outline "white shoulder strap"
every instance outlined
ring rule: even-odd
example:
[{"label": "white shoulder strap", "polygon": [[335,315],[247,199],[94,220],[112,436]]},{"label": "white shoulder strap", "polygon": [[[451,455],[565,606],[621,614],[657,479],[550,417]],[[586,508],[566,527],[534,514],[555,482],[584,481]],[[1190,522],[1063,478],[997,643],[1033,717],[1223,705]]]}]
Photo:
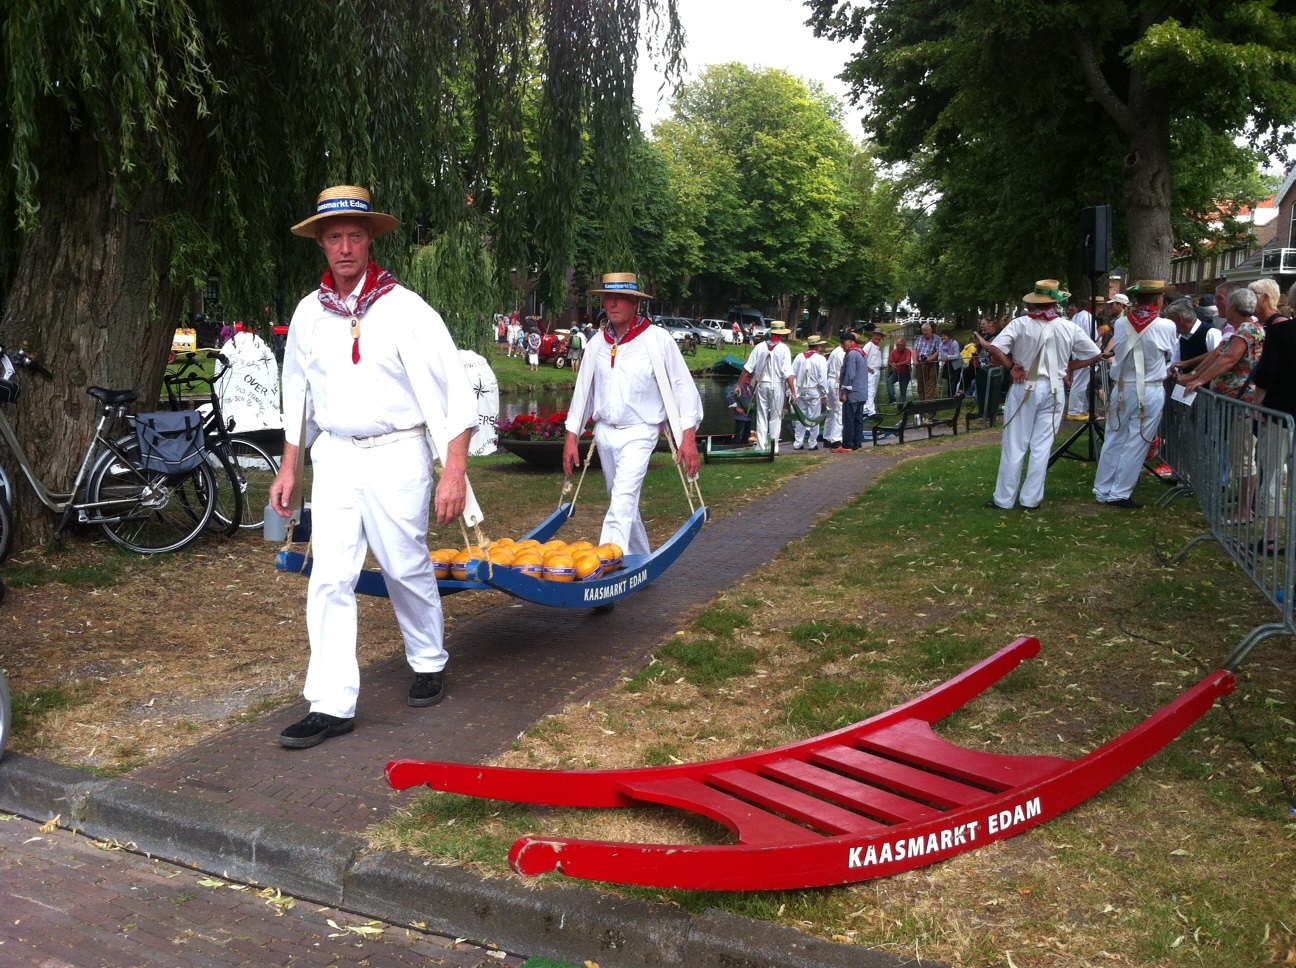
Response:
[{"label": "white shoulder strap", "polygon": [[672,436],[677,445],[683,440],[684,429],[679,408],[665,363],[661,348],[655,339],[650,339],[648,345],[652,369],[661,394]]}]

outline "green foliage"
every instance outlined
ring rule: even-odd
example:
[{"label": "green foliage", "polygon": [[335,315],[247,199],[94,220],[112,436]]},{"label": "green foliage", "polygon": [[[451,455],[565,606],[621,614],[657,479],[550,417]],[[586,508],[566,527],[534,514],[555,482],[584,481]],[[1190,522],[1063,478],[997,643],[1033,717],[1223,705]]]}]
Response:
[{"label": "green foliage", "polygon": [[[868,124],[886,161],[903,161],[940,199],[920,263],[928,266],[939,308],[950,310],[1016,299],[1024,284],[1041,275],[1078,276],[1079,213],[1087,205],[1114,205],[1117,259],[1161,273],[1169,265],[1171,244],[1204,242],[1204,223],[1218,201],[1245,203],[1256,196],[1256,154],[1233,143],[1242,134],[1271,153],[1291,141],[1290,121],[1296,111],[1296,18],[1264,0],[1185,5],[1162,0],[1039,3],[978,0],[954,5],[936,0],[860,4],[807,0],[817,33],[862,44],[844,75],[871,107]],[[1122,167],[1135,151],[1148,170]]]},{"label": "green foliage", "polygon": [[701,639],[697,640],[674,640],[665,645],[658,653],[659,659],[678,668],[685,679],[691,683],[701,686],[718,684],[732,678],[750,673],[755,668],[756,650],[746,646],[740,646],[727,642]]},{"label": "green foliage", "polygon": [[452,226],[435,241],[417,250],[406,277],[408,285],[432,305],[444,318],[458,347],[490,356],[494,355],[493,313],[505,297],[497,283],[499,277],[481,219],[465,218]]}]

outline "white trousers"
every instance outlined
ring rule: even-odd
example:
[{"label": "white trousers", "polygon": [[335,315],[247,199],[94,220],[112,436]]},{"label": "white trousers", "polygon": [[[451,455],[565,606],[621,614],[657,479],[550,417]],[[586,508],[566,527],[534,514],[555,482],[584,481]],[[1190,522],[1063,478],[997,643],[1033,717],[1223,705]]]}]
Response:
[{"label": "white trousers", "polygon": [[841,442],[843,429],[842,402],[834,387],[830,387],[828,410],[828,415],[823,427],[822,436],[825,441]]},{"label": "white trousers", "polygon": [[881,376],[881,369],[876,372],[870,372],[868,375],[868,394],[865,404],[865,415],[872,415],[876,413],[876,396]]},{"label": "white trousers", "polygon": [[444,624],[437,583],[427,544],[433,476],[430,450],[425,437],[410,437],[372,448],[358,447],[348,439],[324,433],[310,449],[315,474],[312,490],[312,532],[313,564],[307,593],[307,624],[312,650],[303,693],[313,711],[346,718],[355,716],[360,677],[356,652],[358,615],[355,586],[370,547],[381,568],[404,640],[407,660],[414,672],[435,672],[445,667]]},{"label": "white trousers", "polygon": [[1129,498],[1134,491],[1151,443],[1156,439],[1165,399],[1162,381],[1146,382],[1144,393],[1145,405],[1141,416],[1136,384],[1124,384],[1112,387],[1116,398],[1109,412],[1105,437],[1098,463],[1093,491],[1098,501],[1107,502]]},{"label": "white trousers", "polygon": [[[816,419],[823,411],[823,402],[818,389],[814,387],[808,387],[803,390],[798,387],[798,406],[802,413],[809,419]],[[803,444],[807,447],[816,447],[819,430],[817,426],[806,426],[797,421],[793,421],[793,444]]]},{"label": "white trousers", "polygon": [[1068,416],[1076,416],[1089,413],[1088,393],[1091,377],[1091,369],[1087,367],[1073,372],[1072,377],[1072,382],[1067,410]]},{"label": "white trousers", "polygon": [[616,427],[598,421],[595,425],[597,451],[604,474],[610,501],[601,531],[600,544],[617,543],[625,554],[649,554],[651,550],[639,506],[642,487],[652,453],[659,437],[659,428],[648,425],[632,425]]},{"label": "white trousers", "polygon": [[[1042,503],[1051,448],[1063,416],[1063,388],[1052,391],[1049,379],[1040,379],[1028,394],[1026,383],[1012,384],[1005,403],[1001,458],[994,496],[994,503],[1004,509],[1013,507],[1018,499],[1025,507],[1035,507]],[[1029,462],[1023,483],[1023,468],[1029,456]]]},{"label": "white trousers", "polygon": [[768,447],[770,438],[774,441],[776,452],[781,432],[781,428],[786,389],[786,384],[779,382],[769,382],[763,381],[756,387],[755,398],[757,407],[756,426],[756,440],[758,449]]}]

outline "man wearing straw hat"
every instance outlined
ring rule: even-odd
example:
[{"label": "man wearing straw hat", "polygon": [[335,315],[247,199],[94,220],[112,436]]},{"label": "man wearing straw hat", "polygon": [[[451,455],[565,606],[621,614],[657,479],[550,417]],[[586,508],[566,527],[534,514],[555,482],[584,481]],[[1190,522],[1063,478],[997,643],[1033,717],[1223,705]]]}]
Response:
[{"label": "man wearing straw hat", "polygon": [[755,384],[756,428],[757,448],[778,450],[783,411],[786,404],[785,389],[793,404],[798,401],[790,351],[783,340],[792,333],[784,321],[776,320],[772,324],[768,338],[751,352],[739,379],[739,386]]},{"label": "man wearing straw hat", "polygon": [[677,458],[690,478],[696,477],[701,466],[695,433],[702,420],[702,401],[685,361],[669,332],[637,313],[641,301],[651,298],[639,290],[635,273],[612,273],[602,276],[602,286],[588,293],[601,296],[606,318],[605,328],[590,341],[576,383],[567,419],[563,463],[565,472],[569,477],[580,463],[578,440],[588,420],[595,420],[595,444],[606,480],[610,501],[599,544],[616,543],[627,554],[648,555],[652,549],[638,508],[642,486],[662,426],[676,411],[681,427]]},{"label": "man wearing straw hat", "polygon": [[1176,291],[1162,280],[1141,280],[1127,290],[1136,302],[1128,314],[1116,321],[1110,350],[1113,356],[1111,368],[1112,400],[1108,410],[1106,436],[1098,463],[1093,491],[1098,503],[1118,508],[1137,509],[1141,506],[1131,497],[1151,444],[1156,440],[1165,399],[1163,385],[1178,351],[1178,330],[1172,321],[1159,316],[1164,294]]},{"label": "man wearing straw hat", "polygon": [[[1050,450],[1064,414],[1065,395],[1064,380],[1069,371],[1095,363],[1101,354],[1096,344],[1084,333],[1058,314],[1057,305],[1064,296],[1056,279],[1038,280],[1033,291],[1022,297],[1029,311],[1013,320],[990,342],[978,337],[996,365],[1010,371],[1013,383],[1005,403],[1001,458],[994,496],[984,507],[1008,510],[1019,501],[1025,510],[1035,510],[1043,501]],[[1023,484],[1023,471],[1029,455],[1029,464]]]},{"label": "man wearing straw hat", "polygon": [[828,399],[828,389],[827,362],[820,352],[823,341],[817,334],[807,337],[807,349],[793,361],[794,380],[800,415],[810,423],[793,420],[793,449],[816,450],[818,446],[819,418]]},{"label": "man wearing straw hat", "polygon": [[299,302],[289,330],[283,374],[285,422],[284,459],[270,492],[271,507],[285,518],[294,513],[300,448],[310,446],[314,475],[311,495],[313,564],[307,595],[307,621],[311,650],[304,691],[311,713],[279,734],[282,746],[305,749],[352,730],[359,691],[355,586],[369,548],[382,568],[415,679],[407,701],[414,706],[434,705],[444,696],[444,624],[436,579],[426,546],[435,456],[445,467],[434,495],[438,523],[451,523],[468,508],[479,517],[466,480],[467,452],[478,420],[474,398],[453,341],[439,314],[369,258],[372,240],[400,227],[397,218],[373,210],[366,189],[340,185],[319,194],[316,214],[292,227],[294,235],[316,240],[329,264],[319,288]]}]

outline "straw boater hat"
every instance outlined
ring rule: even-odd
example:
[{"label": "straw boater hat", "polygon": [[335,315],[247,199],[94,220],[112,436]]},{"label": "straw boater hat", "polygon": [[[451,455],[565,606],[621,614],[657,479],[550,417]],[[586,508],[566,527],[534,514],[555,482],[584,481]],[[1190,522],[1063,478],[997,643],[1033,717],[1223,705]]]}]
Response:
[{"label": "straw boater hat", "polygon": [[1055,279],[1043,279],[1036,282],[1034,290],[1023,297],[1023,302],[1030,304],[1050,304],[1057,303],[1070,294],[1060,290],[1060,282]]},{"label": "straw boater hat", "polygon": [[602,275],[602,288],[588,290],[588,294],[593,295],[624,296],[636,297],[640,299],[651,299],[650,295],[639,290],[637,283],[637,276],[633,273],[610,273]]},{"label": "straw boater hat", "polygon": [[787,326],[786,322],[781,320],[776,320],[771,323],[770,334],[780,336],[790,335],[791,331]]},{"label": "straw boater hat", "polygon": [[1129,293],[1137,295],[1152,295],[1175,292],[1177,291],[1175,287],[1162,280],[1140,280],[1128,288]]},{"label": "straw boater hat", "polygon": [[293,226],[291,230],[294,235],[305,238],[316,238],[317,223],[327,218],[341,216],[368,219],[374,238],[390,233],[400,227],[400,221],[393,216],[372,210],[370,193],[362,187],[341,185],[326,189],[318,195],[316,214]]},{"label": "straw boater hat", "polygon": [[806,340],[808,347],[817,347],[823,344],[824,340],[818,335],[810,335]]}]

